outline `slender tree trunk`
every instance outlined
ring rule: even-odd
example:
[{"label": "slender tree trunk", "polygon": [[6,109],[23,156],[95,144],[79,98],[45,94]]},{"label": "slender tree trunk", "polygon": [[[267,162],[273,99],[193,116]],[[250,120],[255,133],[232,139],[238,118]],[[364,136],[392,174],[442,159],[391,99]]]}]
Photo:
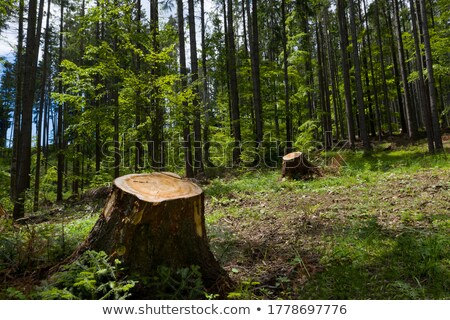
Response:
[{"label": "slender tree trunk", "polygon": [[282,35],[283,57],[283,61],[284,83],[285,92],[284,98],[286,118],[286,148],[285,153],[289,153],[292,152],[292,139],[293,141],[292,132],[292,118],[290,104],[290,89],[289,85],[288,62],[287,41],[286,18],[286,5],[285,0],[281,0],[282,27]]},{"label": "slender tree trunk", "polygon": [[350,0],[350,21],[353,51],[352,54],[355,73],[356,95],[358,108],[359,120],[360,137],[363,143],[363,147],[368,152],[371,148],[368,135],[366,122],[365,109],[363,95],[363,89],[361,75],[360,58],[359,58],[357,33],[355,21],[355,17],[356,13],[354,0]]},{"label": "slender tree trunk", "polygon": [[[95,132],[95,173],[99,173],[101,168],[102,152],[101,129],[100,119],[96,119]],[[96,45],[99,46],[101,38],[102,38],[100,22],[96,22],[95,39]],[[100,99],[96,97],[93,103],[96,109],[96,110],[100,111]],[[100,79],[97,74],[94,78],[94,84],[96,88],[100,85]],[[97,0],[96,5],[99,9],[101,5],[99,0]]]},{"label": "slender tree trunk", "polygon": [[23,30],[24,20],[24,0],[19,0],[19,11],[18,38],[16,62],[16,90],[14,114],[13,144],[12,151],[11,169],[10,190],[11,190],[10,195],[12,200],[15,200],[17,194],[16,185],[17,187],[18,158],[18,151],[20,148],[20,130],[21,124],[23,81],[23,46],[24,34]]},{"label": "slender tree trunk", "polygon": [[[374,62],[372,51],[372,44],[370,36],[371,32],[371,29],[369,24],[367,11],[366,6],[366,2],[367,1],[363,0],[365,20],[366,30],[366,41],[368,45],[369,64],[370,68],[370,73],[373,90],[374,94],[377,129],[378,133],[378,140],[381,141],[382,137],[382,126],[381,115],[378,96],[378,89],[375,77],[374,67],[373,60]],[[362,22],[362,17],[361,20]]]},{"label": "slender tree trunk", "polygon": [[395,21],[396,39],[398,52],[398,56],[400,67],[400,71],[401,75],[404,94],[404,98],[406,114],[406,121],[408,128],[408,133],[409,139],[413,141],[417,139],[418,133],[416,117],[412,104],[410,90],[408,82],[408,77],[406,67],[406,61],[402,37],[401,25],[399,13],[399,5],[398,0],[394,0],[394,6],[393,4]]},{"label": "slender tree trunk", "polygon": [[41,162],[41,157],[42,147],[41,149],[42,130],[43,112],[45,100],[46,83],[47,79],[48,59],[49,53],[48,46],[49,48],[50,26],[49,24],[50,20],[50,14],[51,2],[52,1],[48,0],[47,9],[47,13],[45,35],[42,72],[40,94],[40,100],[38,114],[37,128],[36,151],[36,160],[35,177],[34,196],[33,207],[33,211],[37,211],[39,207],[40,176]]},{"label": "slender tree trunk", "polygon": [[318,60],[318,75],[319,83],[320,99],[322,107],[322,113],[323,139],[325,151],[331,149],[332,145],[332,130],[331,117],[329,97],[330,97],[328,86],[328,77],[326,69],[326,55],[323,48],[324,44],[323,34],[322,29],[322,24],[318,21],[316,21],[317,52]]},{"label": "slender tree trunk", "polygon": [[[43,129],[42,136],[43,134],[42,151],[43,156],[46,160],[48,158],[49,136],[49,102],[47,98],[44,102],[43,121]],[[50,76],[47,82],[47,89],[49,93],[51,91],[49,83],[51,83],[51,76]],[[47,161],[45,161],[44,169],[45,173],[47,169]]]},{"label": "slender tree trunk", "polygon": [[[309,15],[308,0],[297,0],[298,12],[302,14],[301,21],[301,29],[303,33],[302,42],[302,50],[307,53],[304,64],[305,73],[304,78],[304,85],[310,90],[307,90],[307,109],[309,113],[309,119],[313,119],[314,114],[314,110],[312,94],[314,83],[314,79],[312,67],[312,54],[313,50],[311,48],[311,32],[310,32],[308,15]],[[301,122],[297,123],[300,127]]]},{"label": "slender tree trunk", "polygon": [[345,15],[345,7],[344,0],[338,0],[337,5],[338,20],[339,24],[340,44],[342,55],[342,67],[344,84],[345,98],[346,109],[347,117],[347,124],[349,143],[351,148],[354,149],[355,147],[355,132],[353,115],[352,102],[352,97],[350,84],[350,80],[349,65],[347,48],[348,46],[348,33],[346,20]]},{"label": "slender tree trunk", "polygon": [[195,15],[194,0],[188,0],[189,22],[190,49],[191,65],[191,81],[194,88],[194,97],[193,101],[194,113],[193,111],[194,117],[194,173],[198,174],[204,171],[203,158],[203,153],[201,133],[201,123],[198,97],[199,93],[198,80],[199,79],[198,72],[197,45],[196,36],[195,19]]},{"label": "slender tree trunk", "polygon": [[[154,88],[152,100],[152,114],[153,114],[151,135],[152,133],[152,145],[149,145],[149,151],[152,156],[152,165],[154,169],[160,170],[164,168],[164,148],[162,143],[163,139],[164,111],[161,105],[159,88]],[[158,0],[150,0],[150,32],[153,52],[157,53],[160,51],[159,34],[159,17]],[[159,62],[154,62],[151,71],[154,78],[160,77],[160,67]]]},{"label": "slender tree trunk", "polygon": [[[101,169],[102,147],[101,136],[101,126],[98,120],[97,121],[95,128],[95,169],[96,173],[99,173]],[[97,100],[95,104],[99,109],[100,106],[100,101]]]},{"label": "slender tree trunk", "polygon": [[247,30],[249,30],[248,26],[250,22],[248,21],[247,23],[246,18],[246,7],[245,9],[246,4],[246,0],[241,0],[242,20],[243,25],[242,26],[243,31],[244,51],[246,59],[249,57],[249,50]]},{"label": "slender tree trunk", "polygon": [[419,77],[418,81],[418,87],[420,100],[420,104],[422,108],[427,136],[428,148],[429,153],[435,153],[433,131],[433,126],[431,121],[430,104],[429,106],[428,93],[426,87],[423,73],[422,56],[420,48],[420,43],[418,30],[417,25],[417,14],[415,8],[415,4],[413,0],[410,0],[410,6],[413,34],[414,38],[415,50],[417,69]]},{"label": "slender tree trunk", "polygon": [[203,93],[202,97],[204,108],[205,119],[205,123],[203,127],[203,142],[204,140],[203,149],[203,153],[205,164],[210,167],[214,166],[210,160],[210,148],[209,133],[209,129],[211,118],[211,110],[209,94],[208,89],[208,72],[207,68],[206,35],[205,11],[204,4],[204,0],[200,0],[201,8],[201,30],[202,52],[202,62],[203,84]]},{"label": "slender tree trunk", "polygon": [[422,29],[426,61],[426,65],[428,73],[428,85],[430,101],[431,115],[432,122],[435,147],[436,152],[442,152],[444,151],[442,139],[440,130],[439,119],[437,108],[438,105],[436,93],[435,80],[433,66],[433,60],[431,48],[429,32],[428,27],[428,20],[425,0],[419,0],[420,4],[421,13],[422,19]]},{"label": "slender tree trunk", "polygon": [[[72,183],[72,194],[78,198],[79,194],[80,180],[81,179],[80,174],[80,164],[81,148],[79,140],[79,136],[77,131],[74,132],[73,142],[74,154],[72,162],[73,174],[72,173],[73,178]],[[85,49],[84,38],[83,32],[80,39],[79,54],[79,59],[82,60],[84,53]],[[82,20],[84,19],[85,15],[85,0],[82,0],[81,9],[80,15]],[[80,117],[80,112],[76,107],[73,112],[76,117]],[[80,61],[81,65],[82,61]]]},{"label": "slender tree trunk", "polygon": [[[63,201],[63,189],[64,167],[65,158],[64,153],[64,128],[63,124],[64,118],[63,114],[64,112],[64,103],[60,102],[58,106],[57,136],[56,139],[58,151],[57,156],[57,201]],[[60,25],[59,46],[58,69],[61,73],[61,65],[63,53],[63,42],[64,20],[64,2],[61,2],[60,9]],[[58,91],[61,95],[63,92],[63,84],[60,78],[58,85]]]},{"label": "slender tree trunk", "polygon": [[38,50],[36,37],[37,35],[36,28],[37,0],[29,0],[28,23],[25,58],[24,65],[24,74],[29,75],[23,85],[22,114],[20,137],[20,148],[17,150],[20,157],[18,164],[18,174],[16,195],[14,203],[14,207],[13,216],[14,220],[24,217],[25,192],[30,186],[31,156],[32,130],[32,118],[36,78],[36,69]]},{"label": "slender tree trunk", "polygon": [[252,73],[253,95],[253,101],[255,118],[256,132],[256,141],[259,146],[263,139],[263,113],[262,108],[260,72],[260,64],[259,39],[258,16],[258,0],[252,0],[252,7],[251,26],[250,31],[251,35],[250,40],[251,62]]},{"label": "slender tree trunk", "polygon": [[378,4],[379,0],[375,0],[376,11],[375,15],[375,19],[377,39],[379,50],[380,69],[381,69],[383,97],[383,102],[386,112],[388,128],[388,135],[391,136],[393,131],[392,126],[392,119],[390,106],[389,102],[389,98],[385,67],[383,48],[383,44],[380,23],[379,14],[379,9]]},{"label": "slender tree trunk", "polygon": [[[180,68],[181,82],[182,86],[182,90],[186,90],[187,86],[187,73],[185,51],[185,36],[184,25],[183,0],[177,0],[177,10],[178,26],[179,46]],[[191,138],[189,119],[189,115],[187,109],[188,107],[186,103],[183,103],[183,112],[184,116],[183,131],[183,136],[185,168],[186,177],[190,178],[194,177],[193,165],[192,161]]]},{"label": "slender tree trunk", "polygon": [[[135,124],[137,132],[137,138],[135,144],[135,155],[134,168],[135,172],[137,172],[144,168],[144,150],[142,142],[142,135],[140,127],[141,123],[143,105],[141,97],[142,92],[138,89],[136,93],[135,119]],[[136,15],[135,22],[137,26],[136,32],[138,35],[137,47],[142,50],[144,50],[140,42],[142,31],[141,23],[142,15],[142,7],[141,0],[136,0]],[[135,56],[135,71],[137,75],[141,73],[141,58],[138,53]]]},{"label": "slender tree trunk", "polygon": [[238,85],[236,65],[236,52],[234,31],[233,22],[233,0],[227,0],[227,10],[226,14],[227,18],[227,27],[228,49],[228,60],[230,83],[230,90],[229,94],[230,98],[231,112],[232,132],[234,140],[233,156],[232,159],[234,164],[240,163],[241,147],[241,130],[240,119],[239,102]]},{"label": "slender tree trunk", "polygon": [[[330,74],[331,85],[333,101],[334,118],[335,126],[335,133],[336,131],[335,137],[338,141],[340,139],[340,135],[339,112],[340,107],[339,100],[338,85],[336,79],[336,67],[335,56],[333,50],[333,46],[331,41],[331,37],[329,37],[328,33],[325,33],[325,38],[324,43],[326,47],[326,50],[328,54],[328,67]],[[329,20],[328,13],[324,13],[326,14],[326,25],[329,25]]]}]

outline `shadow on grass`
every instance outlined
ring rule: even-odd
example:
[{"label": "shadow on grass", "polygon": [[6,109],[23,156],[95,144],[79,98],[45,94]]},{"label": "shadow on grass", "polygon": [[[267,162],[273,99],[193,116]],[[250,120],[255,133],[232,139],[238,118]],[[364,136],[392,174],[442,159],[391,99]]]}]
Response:
[{"label": "shadow on grass", "polygon": [[331,243],[320,261],[326,266],[323,271],[315,274],[299,291],[299,299],[450,299],[450,239],[441,233],[432,233],[417,229],[411,228],[395,234],[383,229],[373,218],[363,222],[359,222],[347,229],[340,235],[335,235],[330,239]]}]

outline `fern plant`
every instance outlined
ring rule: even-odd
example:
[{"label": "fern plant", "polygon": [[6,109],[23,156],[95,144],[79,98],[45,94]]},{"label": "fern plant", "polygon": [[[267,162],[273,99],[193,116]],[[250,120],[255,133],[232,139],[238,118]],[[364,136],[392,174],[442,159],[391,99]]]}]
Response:
[{"label": "fern plant", "polygon": [[157,299],[169,299],[173,300],[186,299],[199,299],[205,297],[205,291],[201,276],[200,268],[193,264],[192,266],[175,270],[164,266],[159,266],[156,271],[156,274],[152,277],[147,285],[152,292],[152,296]]},{"label": "fern plant", "polygon": [[100,300],[109,299],[120,300],[125,299],[131,295],[130,291],[135,285],[137,281],[121,279],[120,275],[123,269],[120,266],[120,261],[116,259],[113,264],[110,263],[108,257],[105,252],[85,251],[77,260],[70,264],[65,266],[62,271],[57,273],[50,282],[38,289],[37,298],[42,299],[67,299]]}]

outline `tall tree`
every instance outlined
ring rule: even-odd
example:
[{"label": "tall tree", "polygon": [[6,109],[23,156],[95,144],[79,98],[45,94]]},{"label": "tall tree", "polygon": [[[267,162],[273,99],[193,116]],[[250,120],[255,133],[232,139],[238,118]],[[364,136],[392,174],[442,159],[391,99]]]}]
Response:
[{"label": "tall tree", "polygon": [[258,0],[252,0],[251,21],[249,18],[250,32],[250,50],[251,60],[253,92],[253,102],[255,118],[256,134],[256,141],[259,145],[263,139],[263,122],[264,124],[263,115],[261,93],[260,59],[259,39],[258,16]]},{"label": "tall tree", "polygon": [[201,8],[201,32],[202,52],[201,56],[202,64],[202,73],[203,79],[202,81],[203,85],[202,100],[204,107],[205,122],[203,128],[203,152],[204,160],[207,166],[214,166],[210,160],[210,134],[209,130],[211,118],[211,105],[209,96],[208,83],[207,53],[206,38],[205,8],[205,0],[200,0]]},{"label": "tall tree", "polygon": [[431,120],[431,115],[427,89],[425,84],[425,80],[423,72],[422,55],[420,47],[421,46],[417,24],[417,13],[415,9],[415,4],[413,0],[410,0],[411,21],[414,39],[414,45],[416,60],[418,76],[418,91],[420,102],[421,107],[424,118],[428,144],[428,149],[430,153],[435,153],[433,130],[433,126]]},{"label": "tall tree", "polygon": [[[63,201],[63,186],[64,180],[65,158],[64,151],[65,147],[64,136],[64,103],[59,101],[58,108],[57,131],[56,135],[57,155],[57,201]],[[58,69],[60,73],[62,70],[63,53],[64,39],[63,35],[64,31],[64,15],[65,5],[64,0],[62,0],[60,4],[60,24],[59,39],[58,62]],[[58,83],[58,93],[61,94],[63,93],[63,82],[61,78]]]},{"label": "tall tree", "polygon": [[15,199],[13,217],[16,220],[24,217],[25,192],[30,186],[31,158],[32,128],[32,118],[36,78],[36,68],[39,44],[36,38],[37,36],[37,0],[30,0],[28,10],[28,21],[26,47],[24,65],[24,74],[29,75],[23,85],[22,110],[22,114],[19,149],[20,159],[18,163],[18,176],[15,195]]},{"label": "tall tree", "polygon": [[[323,29],[322,23],[316,20],[317,55],[318,57],[318,75],[320,98],[320,102],[322,106],[322,122],[323,134],[324,148],[327,150],[331,149],[332,145],[332,123],[331,119],[330,96],[328,81],[327,63],[326,62],[327,58],[326,53],[326,40],[324,40]],[[318,19],[321,18],[319,15]]]},{"label": "tall tree", "polygon": [[[368,60],[369,68],[365,67],[369,70],[366,70],[366,77],[368,78],[368,72],[370,69],[370,76],[372,84],[374,95],[374,101],[376,114],[376,118],[378,138],[380,142],[382,138],[382,130],[381,113],[379,105],[378,93],[378,89],[375,77],[374,64],[372,49],[372,41],[370,36],[371,32],[371,28],[368,21],[368,16],[366,6],[366,2],[367,1],[363,0],[364,12],[365,20],[364,18],[365,28],[365,37],[368,49]],[[369,87],[369,82],[367,78],[367,87]],[[362,16],[361,21],[363,22]],[[365,46],[364,43],[363,41],[363,46]]]},{"label": "tall tree", "polygon": [[191,80],[193,87],[194,96],[193,100],[194,128],[194,172],[197,174],[204,171],[203,160],[203,152],[201,134],[201,124],[198,95],[199,97],[198,68],[197,47],[196,34],[195,19],[195,15],[194,0],[188,0],[189,22],[190,51],[191,65]]},{"label": "tall tree", "polygon": [[232,133],[234,140],[233,155],[232,159],[234,164],[240,163],[241,147],[241,128],[240,119],[239,100],[236,58],[236,52],[233,17],[233,0],[223,0],[227,2],[226,10],[227,30],[227,36],[228,48],[227,53],[229,79],[230,88],[229,92]]},{"label": "tall tree", "polygon": [[342,68],[344,84],[347,126],[349,143],[352,150],[355,146],[355,134],[353,114],[352,99],[350,80],[349,63],[347,48],[348,46],[348,33],[346,17],[345,12],[345,5],[344,0],[337,0],[337,10],[339,26],[340,44],[341,51],[342,57]]},{"label": "tall tree", "polygon": [[10,194],[13,201],[16,197],[16,191],[18,167],[18,154],[20,147],[20,132],[22,108],[23,77],[23,52],[24,30],[23,32],[24,24],[24,0],[19,0],[19,7],[18,32],[17,51],[15,65],[16,94],[15,95],[14,117],[13,140],[11,164]]},{"label": "tall tree", "polygon": [[384,107],[386,111],[386,115],[388,128],[388,135],[392,135],[393,131],[392,126],[392,121],[391,110],[389,102],[389,96],[387,82],[384,53],[383,49],[383,45],[379,14],[380,16],[379,1],[381,0],[375,0],[375,21],[377,38],[377,42],[379,49],[379,56],[381,76],[383,95],[383,101]]},{"label": "tall tree", "polygon": [[403,91],[404,95],[404,101],[406,113],[406,121],[408,129],[408,136],[410,140],[416,140],[418,135],[418,131],[417,124],[416,115],[413,109],[410,90],[408,81],[408,77],[406,64],[406,60],[402,36],[400,15],[399,10],[399,0],[394,0],[394,4],[393,7],[394,11],[395,27],[396,40],[398,53],[398,59],[400,68],[400,72],[402,80]]},{"label": "tall tree", "polygon": [[[186,65],[185,42],[184,19],[183,4],[183,0],[177,0],[177,10],[178,26],[179,48],[180,70],[181,82],[182,86],[182,90],[186,90],[187,86],[187,70]],[[187,110],[188,108],[187,103],[183,100],[183,113],[184,117],[183,128],[183,137],[184,153],[185,171],[186,177],[190,178],[194,177],[193,165],[192,160],[191,140],[190,125],[189,121],[190,117]]]},{"label": "tall tree", "polygon": [[[152,166],[156,169],[163,169],[165,161],[164,156],[163,136],[164,116],[164,110],[161,104],[160,93],[159,87],[155,86],[152,95],[152,104],[151,109],[152,118],[151,141],[149,147],[149,151],[152,156]],[[152,48],[153,52],[156,53],[160,52],[159,25],[159,11],[158,0],[150,0],[150,29]],[[154,79],[158,78],[160,75],[160,62],[155,61],[152,66],[152,75]]]},{"label": "tall tree", "polygon": [[352,40],[352,55],[354,67],[354,72],[356,88],[356,97],[358,109],[359,119],[359,127],[360,137],[363,143],[364,150],[370,150],[371,148],[368,136],[366,121],[365,108],[363,94],[363,90],[361,74],[361,70],[358,46],[358,41],[356,25],[355,20],[356,13],[354,0],[349,0],[350,14],[350,25]]},{"label": "tall tree", "polygon": [[42,143],[41,145],[42,135],[43,109],[44,109],[46,88],[47,80],[49,53],[50,29],[50,14],[51,2],[52,1],[48,0],[47,7],[47,15],[46,20],[45,35],[43,56],[43,60],[41,74],[41,80],[40,95],[38,113],[37,128],[36,151],[35,183],[34,189],[34,193],[33,210],[37,211],[39,207],[40,178]]},{"label": "tall tree", "polygon": [[290,94],[288,64],[287,40],[286,11],[286,1],[282,0],[281,3],[282,27],[282,35],[283,57],[284,89],[284,99],[286,118],[286,153],[290,153],[292,150],[292,139],[293,141],[292,133],[292,117],[290,103]]},{"label": "tall tree", "polygon": [[440,130],[438,113],[437,108],[437,98],[436,93],[434,72],[433,65],[433,59],[432,54],[430,37],[428,27],[428,20],[426,4],[424,0],[419,0],[420,4],[421,13],[422,21],[422,29],[427,71],[428,71],[428,83],[430,102],[431,114],[435,147],[436,152],[441,152],[444,150],[443,147],[442,139]]}]

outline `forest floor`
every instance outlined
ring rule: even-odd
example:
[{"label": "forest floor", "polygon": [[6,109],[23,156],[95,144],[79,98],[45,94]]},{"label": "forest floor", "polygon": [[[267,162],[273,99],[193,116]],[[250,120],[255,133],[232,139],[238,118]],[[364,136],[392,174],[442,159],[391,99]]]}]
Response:
[{"label": "forest floor", "polygon": [[[370,155],[346,151],[319,156],[321,161],[338,157],[340,163],[323,167],[324,176],[304,181],[280,180],[280,170],[254,169],[233,169],[201,183],[206,195],[205,216],[211,248],[223,267],[237,283],[237,287],[229,297],[235,299],[450,299],[450,162],[445,154],[433,156],[427,155],[424,143],[406,147],[395,141],[378,145]],[[94,223],[103,204],[102,200],[89,197],[81,201],[52,207],[42,214],[42,218],[21,227],[9,223],[7,219],[0,218],[0,297],[4,299],[33,298],[30,294],[40,283],[41,272],[70,254],[85,237]],[[450,152],[450,137],[445,135],[446,155]]]},{"label": "forest floor", "polygon": [[238,178],[225,178],[213,181],[206,189],[208,196],[206,214],[212,246],[221,263],[240,285],[235,294],[237,298],[300,299],[450,299],[450,161],[443,156],[425,156],[420,147],[406,148],[392,144],[382,146],[369,157],[359,153],[340,153],[345,162],[338,168],[327,168],[325,176],[306,181],[280,181],[280,172],[249,171]]}]

